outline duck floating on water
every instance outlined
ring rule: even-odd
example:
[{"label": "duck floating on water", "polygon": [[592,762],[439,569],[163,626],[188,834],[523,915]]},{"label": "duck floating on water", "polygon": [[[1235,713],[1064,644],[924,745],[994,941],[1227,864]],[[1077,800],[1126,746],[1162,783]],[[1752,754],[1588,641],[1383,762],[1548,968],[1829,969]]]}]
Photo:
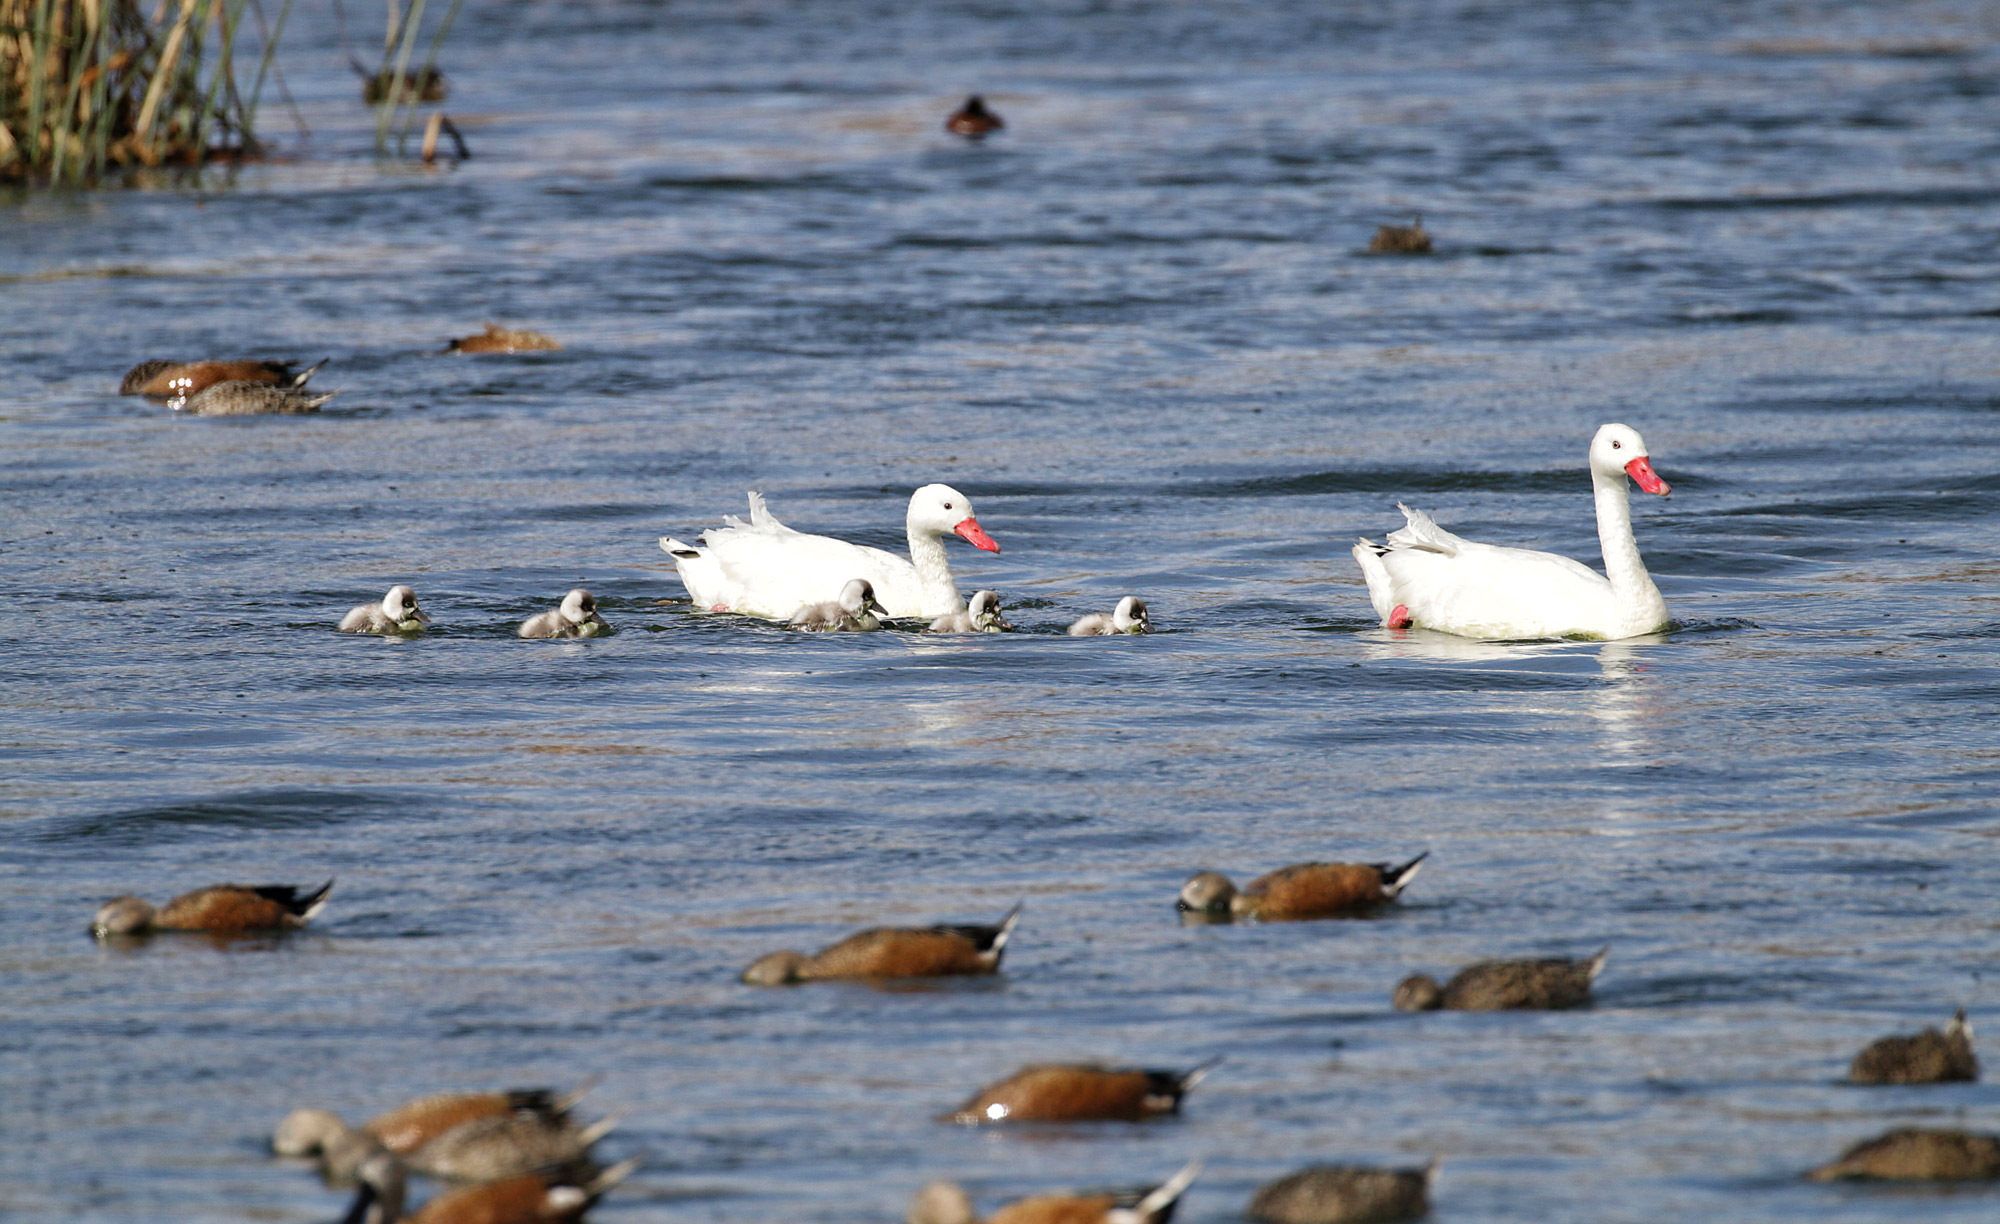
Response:
[{"label": "duck floating on water", "polygon": [[1225,874],[1204,871],[1190,878],[1181,889],[1176,908],[1187,914],[1213,921],[1252,919],[1262,921],[1287,921],[1325,918],[1364,912],[1395,900],[1413,879],[1428,855],[1428,850],[1402,865],[1315,862],[1290,865],[1259,877],[1239,891]]},{"label": "duck floating on water", "polygon": [[837,599],[803,606],[796,611],[788,621],[790,627],[806,631],[875,631],[881,628],[880,616],[888,615],[876,598],[873,585],[864,579],[853,579],[846,583]]},{"label": "duck floating on water", "polygon": [[1372,254],[1429,254],[1432,250],[1431,239],[1418,215],[1409,226],[1386,224],[1379,226],[1366,249]]},{"label": "duck floating on water", "polygon": [[558,608],[543,612],[527,619],[518,628],[518,637],[525,639],[567,639],[590,638],[609,634],[612,628],[598,615],[596,598],[587,589],[577,588],[569,591]]},{"label": "duck floating on water", "polygon": [[905,1224],[1167,1224],[1179,1199],[1201,1170],[1200,1160],[1190,1162],[1161,1185],[1132,1190],[1031,1196],[1009,1203],[981,1221],[967,1192],[957,1182],[939,1181],[928,1183],[917,1192],[906,1214]]},{"label": "duck floating on water", "polygon": [[403,583],[390,587],[382,600],[356,606],[345,615],[338,626],[339,632],[395,635],[417,633],[432,622],[428,615],[420,608],[413,588]]},{"label": "duck floating on water", "polygon": [[980,590],[971,597],[965,611],[950,613],[935,619],[925,631],[934,634],[993,633],[1011,631],[1013,627],[1001,614],[999,596],[992,590]]},{"label": "duck floating on water", "polygon": [[310,893],[292,885],[248,885],[224,884],[202,888],[176,897],[159,909],[135,895],[124,895],[106,902],[96,913],[90,930],[98,937],[137,935],[166,931],[242,934],[291,930],[306,926],[324,907],[335,882],[331,879]]},{"label": "duck floating on water", "polygon": [[1560,1010],[1588,1005],[1592,987],[1608,958],[1609,945],[1590,958],[1581,960],[1562,958],[1507,960],[1478,963],[1461,971],[1442,987],[1427,975],[1412,975],[1399,984],[1392,995],[1395,1008],[1406,1011],[1449,1010],[1487,1011],[1498,1010]]},{"label": "duck floating on water", "polygon": [[883,979],[995,974],[1022,909],[1018,903],[999,923],[990,925],[943,925],[926,928],[874,928],[857,933],[810,956],[793,951],[774,952],[759,959],[742,974],[741,980],[751,985],[773,986],[834,979]]},{"label": "duck floating on water", "polygon": [[631,1159],[585,1177],[561,1172],[523,1175],[466,1187],[434,1197],[413,1214],[404,1214],[408,1173],[397,1158],[384,1152],[368,1159],[356,1170],[360,1188],[342,1224],[570,1224],[583,1216],[599,1199],[639,1167],[639,1160]]},{"label": "duck floating on water", "polygon": [[980,1090],[944,1120],[968,1124],[1035,1122],[1137,1121],[1179,1112],[1182,1098],[1221,1061],[1218,1057],[1186,1071],[1132,1068],[1109,1068],[1092,1064],[1034,1064]]},{"label": "duck floating on water", "polygon": [[1245,1215],[1262,1224],[1383,1224],[1420,1218],[1429,1212],[1429,1194],[1439,1164],[1434,1160],[1422,1169],[1399,1169],[1349,1165],[1315,1165],[1263,1185],[1254,1194]]},{"label": "duck floating on water", "polygon": [[965,103],[944,121],[945,130],[977,142],[989,134],[1005,129],[1005,123],[1001,117],[987,107],[981,95],[975,94],[968,97]]},{"label": "duck floating on water", "polygon": [[470,1181],[491,1181],[558,1167],[576,1169],[587,1165],[591,1146],[616,1127],[614,1118],[580,1127],[569,1114],[576,1097],[562,1098],[539,1092],[441,1094],[419,1099],[354,1129],[328,1111],[310,1108],[295,1109],[282,1120],[273,1137],[273,1150],[280,1155],[318,1157],[323,1175],[331,1182],[352,1181],[365,1162],[382,1153],[393,1154],[407,1168],[430,1176]]},{"label": "duck floating on water", "polygon": [[330,358],[324,359],[302,371],[296,370],[297,362],[268,360],[202,360],[190,362],[151,360],[138,363],[125,375],[120,388],[120,395],[139,395],[157,399],[184,400],[218,383],[236,381],[266,384],[295,390],[302,389],[314,373],[327,364]]},{"label": "duck floating on water", "polygon": [[1126,596],[1120,600],[1111,613],[1091,613],[1074,622],[1067,631],[1070,636],[1087,636],[1149,633],[1151,628],[1147,606],[1139,596]]},{"label": "duck floating on water", "polygon": [[1972,1033],[1965,1009],[1960,1008],[1941,1030],[1931,1027],[1913,1035],[1884,1037],[1872,1043],[1853,1058],[1847,1077],[1855,1084],[1922,1084],[1978,1080],[1978,1061],[1972,1047]]}]

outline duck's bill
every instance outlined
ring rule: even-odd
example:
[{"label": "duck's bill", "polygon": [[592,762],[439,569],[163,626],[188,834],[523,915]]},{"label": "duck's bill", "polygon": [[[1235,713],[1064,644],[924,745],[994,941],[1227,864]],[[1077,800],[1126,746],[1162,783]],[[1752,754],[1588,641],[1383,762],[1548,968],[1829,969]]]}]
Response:
[{"label": "duck's bill", "polygon": [[1666,495],[1671,493],[1671,487],[1654,472],[1647,457],[1642,456],[1632,460],[1625,466],[1625,470],[1632,480],[1644,491],[1650,494]]},{"label": "duck's bill", "polygon": [[954,532],[979,549],[996,553],[1001,551],[1000,547],[981,527],[973,517],[968,517],[955,525]]}]

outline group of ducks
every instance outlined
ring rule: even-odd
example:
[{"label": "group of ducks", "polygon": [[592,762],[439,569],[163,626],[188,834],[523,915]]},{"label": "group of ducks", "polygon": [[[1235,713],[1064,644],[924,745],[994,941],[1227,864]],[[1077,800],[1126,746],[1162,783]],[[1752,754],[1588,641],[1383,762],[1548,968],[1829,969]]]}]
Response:
[{"label": "group of ducks", "polygon": [[[272,1147],[280,1155],[314,1157],[329,1183],[356,1185],[353,1224],[509,1224],[575,1220],[638,1165],[636,1160],[601,1167],[590,1149],[615,1123],[578,1124],[570,1112],[580,1097],[536,1089],[426,1096],[353,1128],[323,1110],[297,1109],[278,1126]],[[1217,1057],[1186,1070],[1082,1064],[1032,1064],[977,1090],[940,1120],[969,1125],[1142,1121],[1179,1112],[1185,1096],[1221,1062]],[[762,956],[740,974],[745,984],[773,988],[827,980],[875,981],[998,973],[1022,912],[1018,904],[997,923],[866,929],[810,954],[787,950]],[[1397,900],[1427,860],[1427,851],[1402,864],[1300,863],[1272,871],[1239,888],[1224,874],[1206,870],[1185,881],[1175,902],[1186,923],[1282,922],[1360,916]],[[1438,1161],[1418,1169],[1326,1164],[1300,1170],[1258,1188],[1245,1213],[1260,1224],[1348,1224],[1415,1219],[1427,1213]],[[334,883],[318,887],[217,885],[182,895],[157,909],[136,896],[116,897],[99,908],[91,929],[101,940],[128,939],[168,931],[199,931],[219,938],[296,930],[323,910]],[[1564,1009],[1585,1006],[1608,957],[1608,947],[1587,958],[1497,960],[1468,965],[1443,985],[1421,974],[1404,978],[1391,993],[1392,1005],[1402,1011]],[[1807,1175],[1812,1179],[2000,1179],[2000,1137],[1939,1128],[1899,1128],[1862,1143]],[[1922,1084],[1976,1080],[1978,1065],[1962,1009],[1944,1028],[1878,1040],[1853,1058],[1847,1079],[1854,1084]],[[1122,1193],[1032,1196],[985,1216],[986,1224],[1165,1224],[1202,1165],[1195,1160],[1161,1183]],[[954,1182],[932,1182],[916,1192],[906,1224],[979,1224],[970,1196]],[[406,1181],[411,1173],[463,1183],[405,1216]]]},{"label": "group of ducks", "polygon": [[[331,358],[324,359],[300,371],[298,362],[262,359],[181,361],[158,359],[143,361],[131,368],[121,381],[119,395],[137,395],[163,402],[173,410],[191,415],[297,415],[317,412],[340,393],[308,391],[305,385]],[[506,329],[488,322],[482,332],[450,340],[442,353],[511,353],[558,350],[561,343],[532,330]]]}]

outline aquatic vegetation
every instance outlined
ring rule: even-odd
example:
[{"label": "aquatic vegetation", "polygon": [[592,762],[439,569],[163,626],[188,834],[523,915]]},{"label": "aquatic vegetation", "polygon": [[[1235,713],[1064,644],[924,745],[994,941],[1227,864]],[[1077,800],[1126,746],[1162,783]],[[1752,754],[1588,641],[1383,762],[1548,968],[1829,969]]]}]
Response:
[{"label": "aquatic vegetation", "polygon": [[[274,24],[266,23],[258,0],[161,0],[149,15],[135,0],[0,0],[0,180],[55,185],[87,184],[119,166],[199,165],[211,159],[256,156],[254,124],[258,101],[291,6],[286,0]],[[263,46],[246,91],[238,80],[238,44],[248,15]]]}]

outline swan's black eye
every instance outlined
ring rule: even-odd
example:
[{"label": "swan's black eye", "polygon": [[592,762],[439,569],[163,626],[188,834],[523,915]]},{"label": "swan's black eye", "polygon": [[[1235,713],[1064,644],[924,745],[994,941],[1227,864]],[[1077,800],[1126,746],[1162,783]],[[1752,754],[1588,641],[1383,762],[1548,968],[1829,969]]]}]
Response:
[{"label": "swan's black eye", "polygon": [[1622,449],[1622,443],[1615,440],[1611,444],[1614,449]]},{"label": "swan's black eye", "polygon": [[949,510],[953,508],[953,504],[948,501],[944,503],[944,508]]}]

